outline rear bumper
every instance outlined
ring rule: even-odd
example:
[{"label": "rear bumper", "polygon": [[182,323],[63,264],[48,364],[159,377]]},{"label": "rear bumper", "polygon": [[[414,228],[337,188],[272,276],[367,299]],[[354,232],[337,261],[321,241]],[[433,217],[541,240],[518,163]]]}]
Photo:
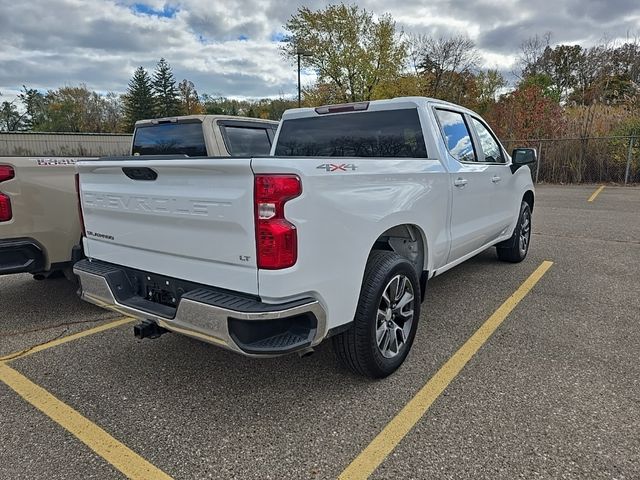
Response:
[{"label": "rear bumper", "polygon": [[[248,356],[282,355],[314,346],[322,340],[326,333],[326,312],[318,301],[312,297],[278,304],[267,304],[254,297],[186,282],[98,261],[82,260],[74,265],[74,273],[79,277],[81,285],[81,297],[91,303],[142,320],[150,320],[168,330],[202,340]],[[148,284],[167,286],[168,297],[163,293],[161,297],[166,298],[171,297],[173,292],[184,292],[176,294],[175,306],[155,302],[147,299]]]},{"label": "rear bumper", "polygon": [[28,238],[19,238],[15,239],[0,240],[0,275],[4,274],[25,273],[37,273],[43,271],[45,263],[45,257],[43,249],[35,240]]}]

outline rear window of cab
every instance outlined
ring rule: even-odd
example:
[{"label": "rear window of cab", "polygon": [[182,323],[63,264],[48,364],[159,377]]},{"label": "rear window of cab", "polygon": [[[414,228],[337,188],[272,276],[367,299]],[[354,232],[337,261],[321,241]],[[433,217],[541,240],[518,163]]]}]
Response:
[{"label": "rear window of cab", "polygon": [[360,157],[393,157],[426,158],[427,152],[417,109],[416,108],[326,115],[284,120],[282,124],[275,151],[275,156]]},{"label": "rear window of cab", "polygon": [[132,151],[133,155],[186,155],[190,157],[207,157],[207,151],[203,131],[203,127],[201,122],[192,122],[190,123],[164,123],[154,124],[147,126],[141,126],[136,128]]}]

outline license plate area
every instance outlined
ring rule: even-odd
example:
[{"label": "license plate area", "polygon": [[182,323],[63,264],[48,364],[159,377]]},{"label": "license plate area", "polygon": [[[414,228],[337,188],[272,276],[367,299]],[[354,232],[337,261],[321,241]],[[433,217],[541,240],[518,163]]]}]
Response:
[{"label": "license plate area", "polygon": [[127,276],[131,285],[134,295],[143,298],[148,301],[173,308],[176,308],[182,295],[194,287],[185,282],[160,275],[135,271],[127,271]]}]

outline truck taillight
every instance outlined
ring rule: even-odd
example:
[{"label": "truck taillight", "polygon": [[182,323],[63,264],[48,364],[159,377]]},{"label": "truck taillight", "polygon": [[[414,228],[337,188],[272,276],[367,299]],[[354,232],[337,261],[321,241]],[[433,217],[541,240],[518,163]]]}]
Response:
[{"label": "truck taillight", "polygon": [[15,175],[15,173],[13,167],[6,165],[0,165],[0,182],[2,182],[13,179]]},{"label": "truck taillight", "polygon": [[302,193],[300,178],[295,175],[284,175],[280,174],[266,175],[255,175],[255,188],[254,192],[257,259],[258,268],[265,269],[281,269],[293,266],[297,260],[297,234],[295,226],[286,220],[284,213],[284,206],[286,202],[298,196]]},{"label": "truck taillight", "polygon": [[77,198],[78,208],[78,212],[81,230],[81,234],[84,238],[86,235],[85,226],[82,208],[80,189],[79,175],[77,172],[75,175],[75,183]]},{"label": "truck taillight", "polygon": [[12,215],[11,200],[7,195],[0,193],[0,222],[8,221],[12,219]]}]

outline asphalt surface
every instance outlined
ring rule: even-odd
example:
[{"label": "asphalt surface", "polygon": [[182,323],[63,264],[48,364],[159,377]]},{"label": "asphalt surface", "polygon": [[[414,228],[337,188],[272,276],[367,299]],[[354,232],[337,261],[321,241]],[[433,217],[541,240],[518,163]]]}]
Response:
[{"label": "asphalt surface", "polygon": [[[13,361],[10,365],[174,478],[324,479],[337,477],[429,379],[545,259],[555,263],[370,478],[488,478],[599,478],[640,479],[640,189],[607,187],[591,204],[586,201],[596,187],[540,186],[537,192],[532,243],[528,259],[516,265],[498,262],[492,249],[430,281],[415,344],[404,366],[390,378],[375,383],[349,374],[338,365],[328,344],[323,344],[312,357],[251,360],[172,333],[157,340],[136,341],[129,325],[102,332]],[[0,382],[0,478],[121,478],[123,474]],[[63,279],[36,282],[28,276],[0,277],[1,356],[119,317],[76,300],[73,286]]]}]

